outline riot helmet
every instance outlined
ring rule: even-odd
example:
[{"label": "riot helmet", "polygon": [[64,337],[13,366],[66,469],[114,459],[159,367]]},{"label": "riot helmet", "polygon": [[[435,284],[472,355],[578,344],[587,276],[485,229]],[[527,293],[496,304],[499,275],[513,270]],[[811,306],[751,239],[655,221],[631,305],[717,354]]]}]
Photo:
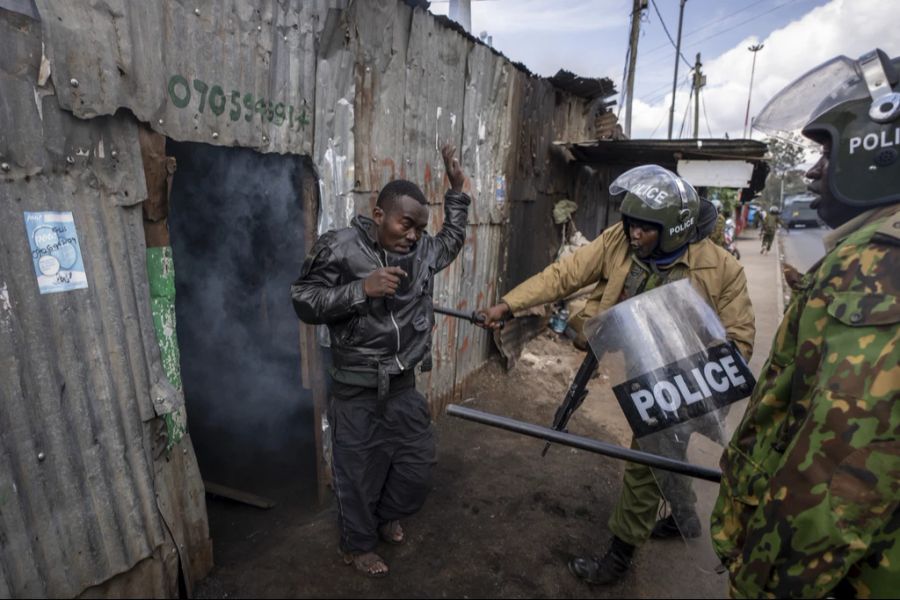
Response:
[{"label": "riot helmet", "polygon": [[672,253],[690,242],[696,230],[700,203],[699,196],[693,187],[679,176],[664,168],[657,165],[643,165],[627,171],[614,180],[609,189],[611,195],[625,194],[620,209],[627,232],[629,218],[648,222],[660,227],[658,250],[665,254]]},{"label": "riot helmet", "polygon": [[712,205],[715,207],[718,214],[721,214],[723,209],[723,205],[721,201],[717,199],[712,199],[714,200],[711,200]]},{"label": "riot helmet", "polygon": [[850,207],[861,208],[890,204],[900,199],[900,59],[890,60],[882,50],[874,50],[855,60],[842,56],[834,58],[808,72],[772,98],[754,121],[754,128],[769,135],[794,143],[802,143],[802,136],[817,143],[830,145],[827,179],[830,192],[837,201]]}]

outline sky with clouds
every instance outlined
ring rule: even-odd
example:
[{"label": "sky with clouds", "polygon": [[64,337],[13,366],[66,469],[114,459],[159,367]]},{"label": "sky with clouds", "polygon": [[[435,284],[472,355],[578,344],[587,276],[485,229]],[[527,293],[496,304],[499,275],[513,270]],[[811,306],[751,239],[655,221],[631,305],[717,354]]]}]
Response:
[{"label": "sky with clouds", "polygon": [[[843,54],[854,58],[877,46],[892,56],[900,55],[900,39],[896,24],[900,19],[900,0],[686,0],[681,52],[691,67],[699,51],[708,83],[701,91],[700,137],[742,137],[752,59],[748,46],[763,42],[764,48],[758,52],[750,112],[751,118],[776,92],[802,74],[835,55]],[[584,76],[611,78],[621,90],[633,0],[472,0],[472,32],[475,36],[484,31],[491,35],[493,45],[513,61],[521,62],[534,72],[549,77],[563,68]],[[677,35],[679,0],[651,0],[643,14],[638,51],[631,137],[664,139],[667,135],[675,52],[662,24],[673,38]],[[690,69],[684,61],[679,66],[673,137],[680,136],[690,90]],[[432,0],[431,12],[447,15],[449,2]],[[683,127],[683,137],[691,137],[692,118]]]}]

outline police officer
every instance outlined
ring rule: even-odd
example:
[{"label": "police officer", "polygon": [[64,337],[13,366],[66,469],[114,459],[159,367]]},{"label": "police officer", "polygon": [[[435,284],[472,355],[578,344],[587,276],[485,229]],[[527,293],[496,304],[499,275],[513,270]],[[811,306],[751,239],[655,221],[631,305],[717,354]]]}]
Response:
[{"label": "police officer", "polygon": [[723,212],[723,203],[717,199],[711,201],[717,212],[716,223],[713,231],[709,239],[714,243],[724,248],[726,245],[725,234],[726,218]]},{"label": "police officer", "polygon": [[[610,227],[592,242],[553,264],[507,293],[499,303],[483,311],[486,327],[496,327],[511,313],[561,299],[589,284],[596,284],[585,308],[569,321],[579,332],[586,320],[635,295],[676,280],[687,278],[718,314],[730,338],[746,358],[750,357],[755,332],[754,317],[742,267],[731,255],[708,239],[715,217],[715,209],[706,201],[701,211],[701,202],[692,186],[673,173],[657,165],[645,165],[623,173],[610,187],[611,195],[624,194],[621,206],[622,223]],[[625,470],[622,494],[608,522],[613,535],[608,552],[602,559],[576,558],[568,566],[575,575],[591,583],[608,584],[619,580],[629,568],[634,550],[654,532],[657,537],[677,536],[679,532],[686,537],[698,537],[702,530],[692,505],[672,508],[684,513],[656,522],[660,493],[650,468],[630,463]],[[699,234],[698,222],[707,223]]]},{"label": "police officer", "polygon": [[763,132],[787,136],[796,131],[822,146],[822,158],[807,172],[819,217],[834,230],[825,237],[827,255],[805,274],[786,313],[743,420],[722,459],[723,479],[711,526],[714,546],[730,573],[731,591],[734,597],[893,597],[900,591],[900,344],[900,161],[900,62],[876,50],[854,61],[843,56],[830,60],[794,82],[773,98],[754,123]]},{"label": "police officer", "polygon": [[773,205],[765,216],[762,221],[762,229],[761,233],[762,241],[760,254],[764,254],[769,252],[778,227],[784,225],[781,219],[779,207]]}]

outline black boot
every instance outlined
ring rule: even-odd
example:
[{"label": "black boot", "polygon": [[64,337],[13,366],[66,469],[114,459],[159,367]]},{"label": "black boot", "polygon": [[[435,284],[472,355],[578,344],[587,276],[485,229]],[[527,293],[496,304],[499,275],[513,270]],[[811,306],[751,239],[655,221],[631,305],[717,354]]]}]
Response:
[{"label": "black boot", "polygon": [[569,561],[568,566],[573,575],[591,584],[606,585],[618,582],[629,569],[635,547],[614,536],[610,548],[601,560],[591,557],[576,557]]},{"label": "black boot", "polygon": [[693,539],[698,537],[702,534],[702,529],[699,518],[696,514],[686,516],[676,523],[674,516],[670,515],[663,519],[657,521],[651,533],[651,538],[664,539],[678,537],[682,536],[686,539]]}]

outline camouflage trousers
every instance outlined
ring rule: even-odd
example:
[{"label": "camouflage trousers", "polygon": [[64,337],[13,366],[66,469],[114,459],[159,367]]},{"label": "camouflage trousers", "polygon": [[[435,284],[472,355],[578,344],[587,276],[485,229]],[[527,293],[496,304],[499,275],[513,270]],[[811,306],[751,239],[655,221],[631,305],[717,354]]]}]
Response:
[{"label": "camouflage trousers", "polygon": [[774,233],[764,233],[762,239],[762,246],[761,250],[763,250],[766,252],[770,251],[772,243],[774,239]]}]

